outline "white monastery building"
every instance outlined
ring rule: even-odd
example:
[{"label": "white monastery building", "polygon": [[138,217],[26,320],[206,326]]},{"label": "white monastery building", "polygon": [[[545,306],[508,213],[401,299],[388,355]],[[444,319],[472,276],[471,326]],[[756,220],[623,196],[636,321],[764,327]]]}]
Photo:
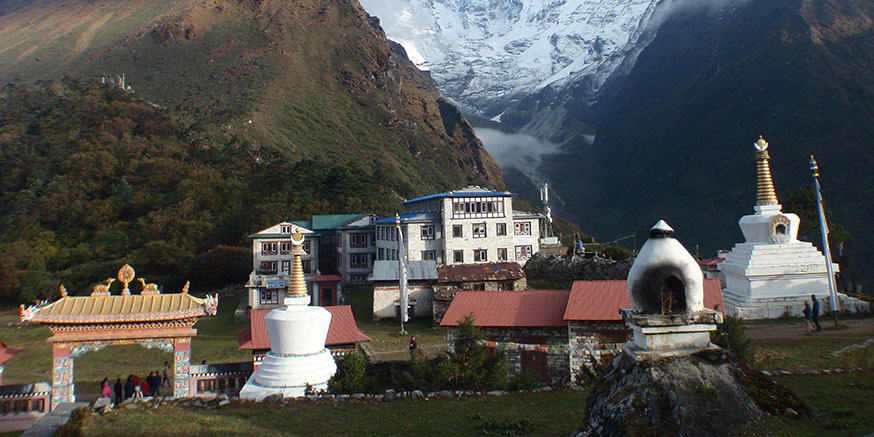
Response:
[{"label": "white monastery building", "polygon": [[[723,292],[727,315],[751,319],[776,318],[785,314],[800,315],[804,304],[813,294],[819,300],[822,311],[830,310],[828,275],[825,256],[811,244],[797,239],[800,220],[796,214],[783,212],[775,194],[769,167],[768,143],[761,139],[755,144],[758,177],[756,206],[752,215],[745,215],[738,221],[746,242],[736,244],[718,268],[725,276],[725,288]],[[868,311],[868,303],[838,293],[839,311]],[[834,272],[839,269],[834,263]]]},{"label": "white monastery building", "polygon": [[[540,222],[543,218],[542,214],[512,211],[512,193],[492,191],[477,186],[470,186],[463,189],[430,195],[402,202],[403,213],[398,216],[409,261],[435,261],[437,265],[464,264],[512,261],[522,264],[535,253],[539,251]],[[376,261],[396,261],[398,256],[396,217],[388,217],[375,222]]]}]

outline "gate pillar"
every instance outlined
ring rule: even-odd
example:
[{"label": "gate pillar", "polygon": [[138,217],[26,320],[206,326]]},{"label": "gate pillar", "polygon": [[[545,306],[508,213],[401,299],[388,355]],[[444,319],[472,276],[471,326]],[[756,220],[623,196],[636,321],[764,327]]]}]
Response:
[{"label": "gate pillar", "polygon": [[71,356],[70,344],[52,344],[53,356],[52,387],[52,397],[51,410],[61,403],[75,401],[73,365],[74,362]]},{"label": "gate pillar", "polygon": [[181,337],[174,340],[174,397],[178,398],[190,396],[189,388],[190,370],[189,372],[190,362],[190,357],[191,345],[189,337]]}]

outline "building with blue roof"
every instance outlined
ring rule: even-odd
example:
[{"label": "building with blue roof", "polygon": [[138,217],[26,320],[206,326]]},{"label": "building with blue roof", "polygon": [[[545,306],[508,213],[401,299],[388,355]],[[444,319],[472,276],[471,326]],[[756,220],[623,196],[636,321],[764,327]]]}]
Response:
[{"label": "building with blue roof", "polygon": [[[494,191],[474,186],[470,186],[463,189],[425,196],[401,202],[402,212],[397,218],[404,237],[404,248],[410,261],[433,260],[438,265],[463,264],[512,261],[522,264],[539,250],[540,221],[544,218],[541,214],[515,211],[511,208],[513,193]],[[397,260],[399,246],[395,217],[387,217],[374,222],[376,238],[376,262]]]}]

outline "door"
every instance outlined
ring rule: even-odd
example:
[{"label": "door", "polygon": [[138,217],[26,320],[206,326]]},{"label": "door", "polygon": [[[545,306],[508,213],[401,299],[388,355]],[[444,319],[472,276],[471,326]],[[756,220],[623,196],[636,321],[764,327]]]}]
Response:
[{"label": "door", "polygon": [[523,373],[528,373],[535,376],[540,382],[549,382],[549,377],[546,352],[522,350],[521,353],[521,368]]},{"label": "door", "polygon": [[320,299],[319,301],[321,306],[332,306],[336,304],[336,285],[329,286],[323,286],[319,287],[320,293]]}]

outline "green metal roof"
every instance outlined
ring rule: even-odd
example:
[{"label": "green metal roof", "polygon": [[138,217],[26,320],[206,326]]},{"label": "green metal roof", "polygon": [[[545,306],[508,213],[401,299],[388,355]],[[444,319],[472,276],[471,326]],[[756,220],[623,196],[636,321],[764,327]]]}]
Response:
[{"label": "green metal roof", "polygon": [[[369,215],[370,214],[335,214],[331,215],[314,215],[311,222],[312,226],[307,228],[315,231],[324,230],[331,230],[340,228],[353,221]],[[302,225],[299,226],[308,227]]]}]

